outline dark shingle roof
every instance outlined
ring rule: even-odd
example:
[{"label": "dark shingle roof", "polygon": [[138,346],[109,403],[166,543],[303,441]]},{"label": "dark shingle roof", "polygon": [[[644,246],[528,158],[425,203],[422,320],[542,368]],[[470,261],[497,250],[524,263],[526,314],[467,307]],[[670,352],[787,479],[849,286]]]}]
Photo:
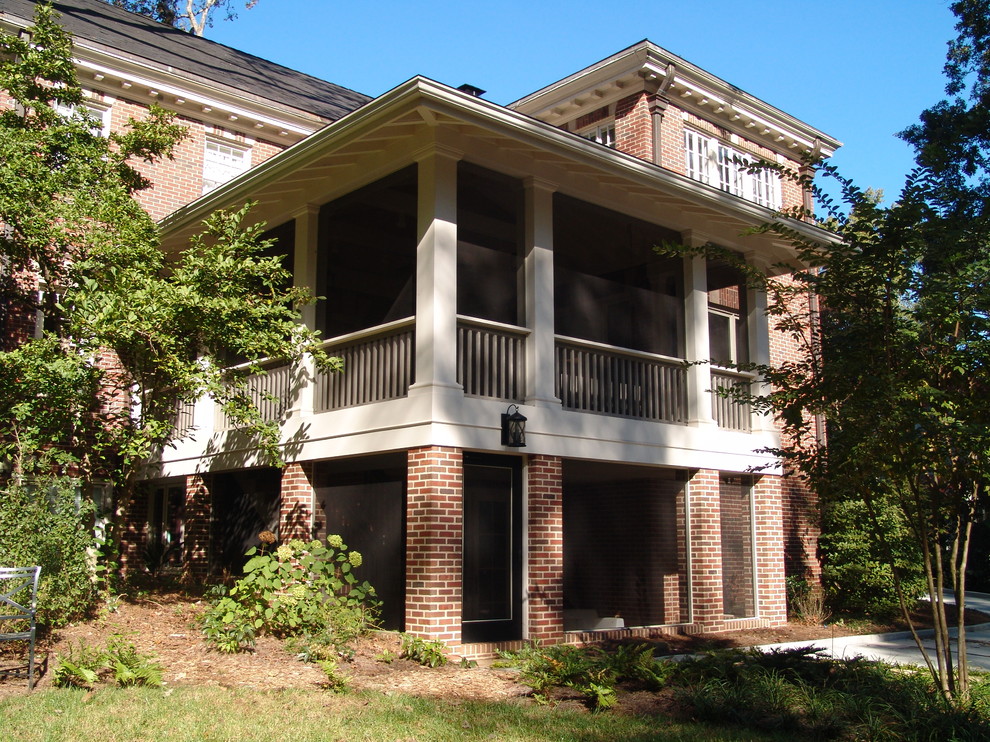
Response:
[{"label": "dark shingle roof", "polygon": [[[173,68],[331,120],[337,119],[371,100],[368,96],[151,20],[143,16],[126,11],[101,0],[53,0],[53,8],[62,15],[61,23],[74,36]],[[37,3],[33,0],[0,0],[0,14],[33,20]]]}]

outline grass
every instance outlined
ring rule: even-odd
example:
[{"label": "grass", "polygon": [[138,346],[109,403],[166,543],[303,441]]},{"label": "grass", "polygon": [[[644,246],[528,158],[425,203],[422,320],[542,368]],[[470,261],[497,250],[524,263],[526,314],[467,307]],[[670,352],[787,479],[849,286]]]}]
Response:
[{"label": "grass", "polygon": [[295,742],[362,741],[373,742],[392,741],[498,740],[502,742],[597,742],[603,740],[697,742],[716,740],[790,740],[789,736],[723,728],[705,724],[671,722],[668,718],[610,714],[592,715],[580,710],[522,704],[435,700],[402,695],[356,694],[337,695],[305,690],[274,692],[198,687],[183,687],[166,690],[145,688],[101,689],[92,693],[70,690],[48,689],[0,701],[0,738],[3,742],[144,741],[197,742],[244,741],[282,739]]}]

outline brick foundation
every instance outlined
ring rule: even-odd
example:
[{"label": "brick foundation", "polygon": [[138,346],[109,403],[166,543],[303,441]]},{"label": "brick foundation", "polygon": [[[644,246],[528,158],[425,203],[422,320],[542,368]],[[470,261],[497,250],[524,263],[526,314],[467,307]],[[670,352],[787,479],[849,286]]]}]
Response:
[{"label": "brick foundation", "polygon": [[316,534],[314,515],[313,462],[289,463],[282,472],[279,523],[279,539],[284,542],[292,539],[311,540]]},{"label": "brick foundation", "polygon": [[462,606],[463,458],[461,450],[442,447],[426,447],[408,451],[405,627],[407,632],[444,642],[452,647],[460,644]]},{"label": "brick foundation", "polygon": [[528,518],[527,535],[528,546],[527,639],[550,644],[563,641],[563,548],[562,473],[561,460],[557,457],[535,455],[529,458],[527,469]]},{"label": "brick foundation", "polygon": [[710,470],[696,470],[688,483],[690,559],[691,563],[691,601],[693,623],[703,630],[717,630],[723,621],[722,572],[719,472]]},{"label": "brick foundation", "polygon": [[186,476],[185,516],[183,546],[183,562],[185,574],[191,577],[204,578],[209,574],[211,529],[212,501],[208,477],[200,475]]}]

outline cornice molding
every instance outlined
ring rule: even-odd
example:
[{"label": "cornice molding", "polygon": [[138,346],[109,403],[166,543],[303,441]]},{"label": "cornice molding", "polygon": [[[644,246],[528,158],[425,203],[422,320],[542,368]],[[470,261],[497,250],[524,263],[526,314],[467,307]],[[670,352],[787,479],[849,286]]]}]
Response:
[{"label": "cornice molding", "polygon": [[509,105],[513,109],[558,126],[591,111],[638,92],[663,95],[679,107],[793,159],[808,155],[828,157],[842,144],[838,140],[726,82],[648,41],[643,41],[613,56],[561,80]]},{"label": "cornice molding", "polygon": [[[76,37],[74,41],[73,57],[81,87],[117,97],[123,97],[143,105],[157,104],[180,115],[250,136],[289,146],[325,126],[328,120],[198,76],[131,55]],[[5,26],[16,31],[29,27],[33,22],[7,15],[3,19]]]}]

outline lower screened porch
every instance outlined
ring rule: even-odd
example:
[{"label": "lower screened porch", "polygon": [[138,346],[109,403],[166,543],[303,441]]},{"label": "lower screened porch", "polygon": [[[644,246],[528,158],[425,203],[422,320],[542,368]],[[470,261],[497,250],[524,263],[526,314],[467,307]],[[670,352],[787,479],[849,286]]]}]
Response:
[{"label": "lower screened porch", "polygon": [[136,510],[124,556],[130,569],[142,569],[142,556],[168,546],[165,567],[201,577],[240,570],[244,550],[258,543],[258,532],[271,529],[283,541],[338,534],[365,557],[359,576],[374,585],[383,602],[382,625],[442,641],[457,655],[482,656],[519,641],[578,642],[601,637],[711,631],[778,624],[786,621],[783,544],[779,477],[573,460],[550,456],[486,454],[445,447],[426,447],[370,456],[290,464],[284,469],[257,469],[211,473],[152,483]]}]

